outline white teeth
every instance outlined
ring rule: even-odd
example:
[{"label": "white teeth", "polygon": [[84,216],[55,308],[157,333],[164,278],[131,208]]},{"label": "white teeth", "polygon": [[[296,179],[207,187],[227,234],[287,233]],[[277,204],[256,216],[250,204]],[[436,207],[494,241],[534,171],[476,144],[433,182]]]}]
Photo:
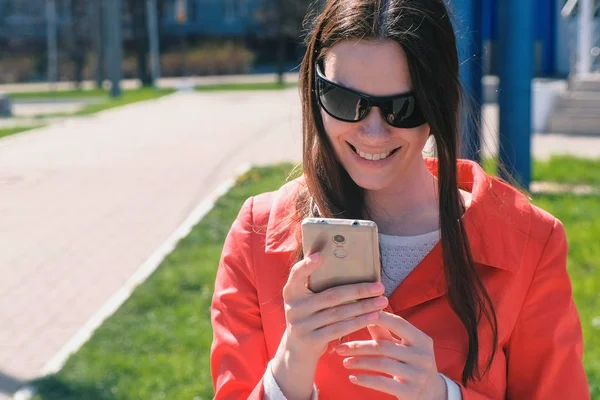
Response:
[{"label": "white teeth", "polygon": [[388,157],[392,152],[376,154],[372,154],[366,153],[357,149],[356,148],[356,153],[362,158],[369,160],[375,161],[382,160]]}]

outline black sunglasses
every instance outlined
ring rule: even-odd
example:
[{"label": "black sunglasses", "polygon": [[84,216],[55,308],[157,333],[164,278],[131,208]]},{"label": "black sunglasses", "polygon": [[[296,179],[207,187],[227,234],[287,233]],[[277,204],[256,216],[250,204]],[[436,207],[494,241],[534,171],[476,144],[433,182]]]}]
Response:
[{"label": "black sunglasses", "polygon": [[413,128],[423,125],[426,121],[417,104],[416,99],[412,92],[391,96],[380,97],[368,95],[345,87],[328,80],[323,74],[318,63],[315,68],[316,72],[316,92],[319,105],[332,117],[345,122],[359,122],[367,116],[372,107],[378,107],[381,111],[383,117],[389,125],[398,128]]}]

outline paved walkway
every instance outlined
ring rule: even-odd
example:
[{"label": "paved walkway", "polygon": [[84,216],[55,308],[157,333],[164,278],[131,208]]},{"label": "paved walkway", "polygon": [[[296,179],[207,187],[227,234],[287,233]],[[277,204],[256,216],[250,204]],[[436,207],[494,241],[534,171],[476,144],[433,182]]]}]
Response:
[{"label": "paved walkway", "polygon": [[103,113],[92,119],[77,120],[0,140],[0,311],[0,393],[6,394],[15,390],[20,382],[35,377],[44,366],[95,312],[103,305],[186,218],[199,202],[244,163],[271,163],[300,157],[301,141],[299,111],[294,101],[296,90],[262,93],[258,102],[256,94],[216,94],[179,93],[158,100]]},{"label": "paved walkway", "polygon": [[[300,159],[301,142],[299,105],[296,89],[278,92],[205,94],[186,92],[105,112],[90,118],[75,120],[0,140],[0,315],[0,399],[4,400],[25,381],[37,376],[44,366],[186,218],[199,202],[225,180],[231,177],[237,167],[245,163],[259,164]],[[588,153],[591,147],[600,157],[600,138],[595,138],[576,150]],[[535,141],[535,154],[542,154],[552,147],[541,137]]]}]

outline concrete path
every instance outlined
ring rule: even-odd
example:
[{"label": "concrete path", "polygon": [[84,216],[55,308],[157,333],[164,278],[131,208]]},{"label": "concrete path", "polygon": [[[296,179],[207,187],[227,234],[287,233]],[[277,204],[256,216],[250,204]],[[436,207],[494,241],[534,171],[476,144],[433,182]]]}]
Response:
[{"label": "concrete path", "polygon": [[54,126],[0,140],[0,311],[0,398],[16,390],[20,383],[36,376],[44,366],[95,312],[103,305],[186,218],[199,202],[244,163],[271,163],[300,157],[301,141],[299,111],[294,100],[296,90],[258,94],[208,94],[184,93],[103,113],[94,118]]},{"label": "concrete path", "polygon": [[[264,164],[301,158],[300,108],[296,89],[286,91],[233,93],[204,93],[182,92],[152,101],[103,112],[93,117],[66,122],[0,140],[0,349],[0,399],[5,400],[25,381],[38,376],[46,364],[188,216],[195,207],[223,181],[230,178],[241,163]],[[600,138],[594,138],[573,151],[600,156]],[[553,148],[550,142],[540,136],[534,141],[536,154],[544,154]]]}]

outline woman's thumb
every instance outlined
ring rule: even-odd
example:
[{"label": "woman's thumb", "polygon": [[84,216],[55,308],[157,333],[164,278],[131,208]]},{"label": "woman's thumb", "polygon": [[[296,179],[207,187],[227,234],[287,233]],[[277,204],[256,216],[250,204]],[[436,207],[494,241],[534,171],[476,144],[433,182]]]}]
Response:
[{"label": "woman's thumb", "polygon": [[322,262],[322,257],[320,253],[314,253],[307,257],[306,257],[294,265],[290,273],[289,281],[288,282],[297,284],[305,287],[306,282],[311,274],[317,270],[321,266]]}]

